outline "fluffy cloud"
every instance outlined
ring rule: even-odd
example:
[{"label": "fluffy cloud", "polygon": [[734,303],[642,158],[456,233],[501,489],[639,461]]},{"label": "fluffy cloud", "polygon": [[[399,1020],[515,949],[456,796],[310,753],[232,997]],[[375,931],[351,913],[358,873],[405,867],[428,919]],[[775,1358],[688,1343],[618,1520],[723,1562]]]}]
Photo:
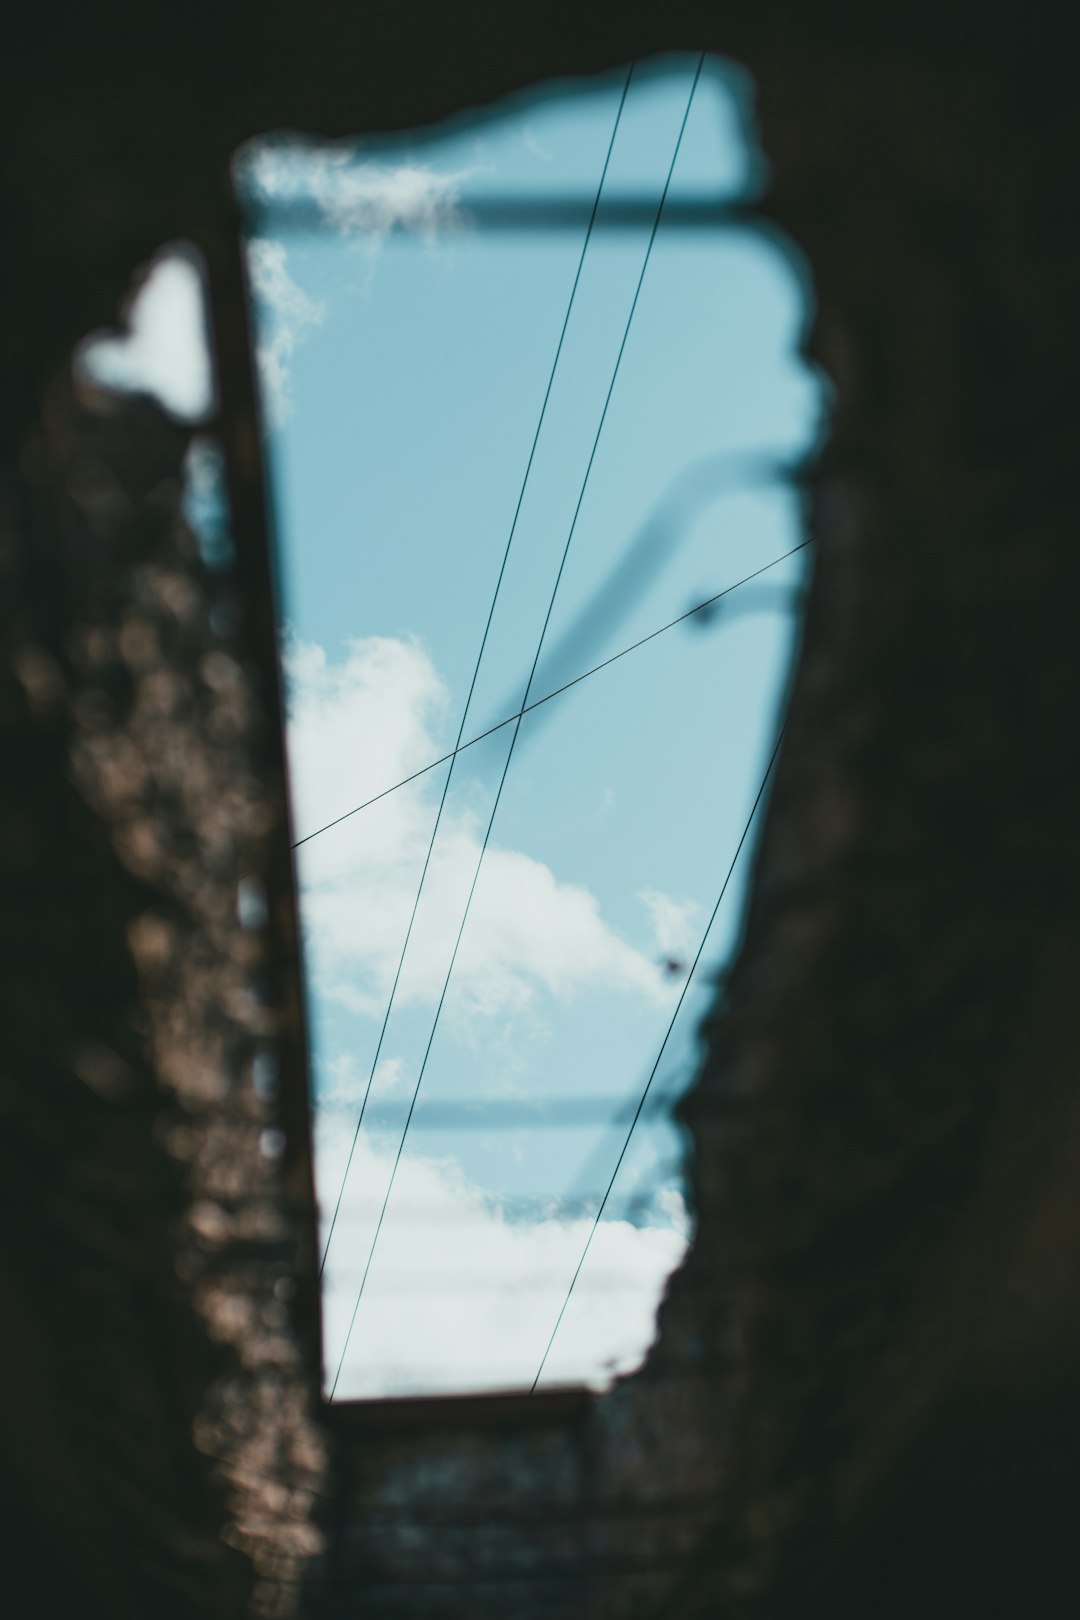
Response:
[{"label": "fluffy cloud", "polygon": [[[321,1059],[320,1072],[323,1082],[320,1091],[320,1106],[343,1109],[342,1119],[349,1115],[355,1117],[367,1089],[366,1077],[357,1058],[349,1051]],[[409,1088],[409,1077],[402,1057],[387,1057],[379,1061],[371,1078],[370,1098],[375,1104],[405,1093]]]},{"label": "fluffy cloud", "polygon": [[693,955],[698,943],[696,920],[700,911],[698,904],[692,901],[677,901],[659,891],[643,890],[637,895],[647,908],[652,922],[658,950],[665,958],[679,960]]},{"label": "fluffy cloud", "polygon": [[94,334],[81,345],[76,357],[76,369],[96,383],[115,390],[144,392],[155,396],[170,413],[184,420],[203,421],[215,407],[215,389],[208,340],[208,319],[202,272],[192,251],[185,249],[165,252],[155,262],[129,305],[126,335]]},{"label": "fluffy cloud", "polygon": [[342,233],[361,233],[372,246],[398,226],[429,236],[463,224],[459,201],[461,187],[474,170],[440,171],[419,163],[386,164],[359,158],[353,150],[264,141],[251,144],[236,161],[238,186],[256,206],[272,212],[274,206],[312,205],[317,222]]},{"label": "fluffy cloud", "polygon": [[[259,141],[250,143],[234,163],[234,177],[239,190],[272,233],[274,208],[310,208],[314,225],[352,237],[371,263],[394,228],[408,229],[429,239],[464,224],[457,198],[469,171],[440,172],[416,162],[390,165],[360,160],[347,148],[319,148],[295,142]],[[289,271],[285,243],[268,235],[256,235],[248,249],[250,275],[259,315],[258,363],[271,420],[280,426],[289,414],[290,365],[297,348],[326,317],[326,305],[302,290]]]},{"label": "fluffy cloud", "polygon": [[[338,1398],[530,1386],[595,1217],[587,1213],[568,1220],[552,1213],[538,1220],[518,1221],[464,1177],[456,1164],[407,1154],[403,1158],[336,1392]],[[542,1384],[584,1382],[599,1388],[640,1363],[655,1335],[655,1312],[668,1278],[686,1252],[689,1231],[680,1195],[670,1189],[660,1200],[670,1224],[640,1227],[623,1220],[602,1220],[545,1368]],[[329,1382],[335,1375],[392,1163],[391,1150],[379,1150],[360,1138],[324,1279],[323,1301],[325,1353]],[[322,1109],[316,1123],[316,1165],[324,1205],[332,1209],[352,1134],[349,1119],[338,1109]]]},{"label": "fluffy cloud", "polygon": [[[339,1397],[529,1386],[591,1228],[591,1209],[529,1205],[538,1218],[520,1219],[473,1184],[453,1160],[418,1156],[406,1149],[337,1392]],[[448,694],[424,648],[404,638],[354,640],[336,663],[322,648],[292,640],[286,656],[290,769],[297,829],[300,837],[426,764],[440,752],[439,733],[448,718]],[[660,967],[619,935],[603,917],[595,896],[521,851],[490,845],[455,971],[456,997],[446,1012],[470,1038],[498,1039],[533,1002],[610,987],[665,1002],[676,993]],[[298,848],[304,925],[315,996],[381,1018],[397,962],[433,824],[443,774],[435,771]],[[687,1244],[686,1212],[679,1194],[670,1186],[649,1197],[652,1225],[603,1220],[544,1374],[545,1382],[584,1381],[598,1385],[639,1363],[654,1335],[656,1306]],[[460,806],[446,813],[397,997],[433,1005],[442,984],[479,850],[482,823]],[[358,1139],[324,1278],[324,1324],[328,1376],[333,1380],[397,1147],[377,1130]],[[351,1052],[322,1060],[315,1158],[325,1228],[338,1196],[367,1074]],[[375,1071],[369,1117],[404,1107],[415,1075],[397,1056],[385,1055]],[[694,909],[651,890],[643,897],[661,951],[682,941]]]},{"label": "fluffy cloud", "polygon": [[259,333],[256,350],[260,376],[271,419],[280,425],[289,414],[289,376],[291,361],[298,346],[325,318],[325,306],[305,293],[289,274],[285,246],[280,242],[257,238],[248,243],[247,256],[252,290],[257,304]]},{"label": "fluffy cloud", "polygon": [[[446,710],[448,696],[427,654],[416,644],[390,637],[354,641],[342,663],[332,664],[321,648],[294,643],[287,656],[290,767],[298,835],[302,836],[438,756],[434,727]],[[455,970],[455,1005],[472,1017],[522,1009],[540,990],[562,999],[597,989],[622,990],[664,1001],[673,993],[659,966],[606,923],[596,899],[584,886],[560,881],[545,863],[493,842],[488,847]],[[316,991],[355,1011],[373,1014],[382,1008],[390,988],[426,855],[442,772],[421,779],[298,850],[305,926]],[[480,852],[483,820],[465,807],[445,813],[397,996],[398,1004],[433,1000],[439,995]],[[650,895],[649,909],[670,934],[681,911],[662,896]]]}]

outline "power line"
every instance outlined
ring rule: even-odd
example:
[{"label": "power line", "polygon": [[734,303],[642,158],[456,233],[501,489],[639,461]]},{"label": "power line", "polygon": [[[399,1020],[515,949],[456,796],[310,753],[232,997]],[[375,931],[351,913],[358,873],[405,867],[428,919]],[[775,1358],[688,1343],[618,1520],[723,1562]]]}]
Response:
[{"label": "power line", "polygon": [[530,1389],[535,1391],[557,1334],[627,1151],[635,1128],[645,1106],[647,1098],[691,982],[763,795],[783,738],[785,728],[781,727],[764,775],[691,967],[646,1083],[606,1189]]},{"label": "power line", "polygon": [[[638,301],[705,58],[705,52],[700,55],[655,217],[609,385],[562,556],[554,583],[522,702],[522,712],[526,707],[586,491]],[[516,721],[448,968],[437,1006],[388,1185],[329,1396],[332,1401],[342,1369],[362,1296],[376,1248],[449,985],[522,722],[520,714]]]},{"label": "power line", "polygon": [[601,195],[634,70],[632,63],[625,80],[554,357],[504,552],[460,722],[455,748],[450,756],[450,768],[446,777],[377,1043],[365,1092],[320,1264],[319,1276],[322,1276],[363,1121],[364,1114],[391,1014],[438,833],[466,723],[537,449],[600,201]]},{"label": "power line", "polygon": [[813,543],[810,537],[734,583],[691,607],[679,615],[521,709],[515,712],[404,778],[298,840],[291,848],[296,849],[408,785],[554,699],[680,624],[710,609],[722,599],[754,580]]}]

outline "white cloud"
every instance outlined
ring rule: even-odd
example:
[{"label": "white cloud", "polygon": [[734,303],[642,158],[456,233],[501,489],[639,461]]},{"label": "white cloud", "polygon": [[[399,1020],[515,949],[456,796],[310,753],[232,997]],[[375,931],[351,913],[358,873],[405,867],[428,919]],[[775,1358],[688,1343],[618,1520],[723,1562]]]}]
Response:
[{"label": "white cloud", "polygon": [[[415,162],[391,165],[358,160],[352,151],[273,141],[251,142],[234,163],[237,188],[257,207],[266,209],[266,232],[273,232],[273,206],[311,205],[316,225],[352,237],[372,262],[389,233],[396,228],[410,229],[429,239],[464,224],[458,201],[461,185],[471,171],[440,172]],[[326,304],[303,291],[289,271],[284,243],[268,234],[253,238],[248,248],[251,282],[259,309],[261,333],[257,345],[258,364],[272,422],[281,425],[290,412],[290,368],[296,349],[326,317]]]},{"label": "white cloud", "polygon": [[276,142],[254,142],[236,159],[237,184],[256,204],[266,206],[311,203],[321,224],[343,233],[362,233],[369,243],[380,241],[396,226],[429,235],[459,226],[464,223],[459,204],[461,186],[475,170],[440,171],[419,163],[388,164],[358,158],[355,152],[344,148],[331,149]]},{"label": "white cloud", "polygon": [[247,252],[252,290],[259,308],[259,335],[256,347],[259,372],[272,420],[281,423],[289,413],[290,365],[297,347],[325,318],[325,305],[303,291],[289,274],[285,246],[280,242],[257,238],[249,242]]},{"label": "white cloud", "polygon": [[165,251],[153,264],[127,311],[127,334],[93,334],[78,349],[75,369],[101,386],[116,390],[145,392],[155,396],[170,413],[184,420],[203,421],[215,407],[215,389],[208,339],[208,315],[202,274],[193,253],[185,249]]},{"label": "white cloud", "polygon": [[701,907],[694,901],[677,901],[660,891],[643,890],[637,895],[649,911],[658,950],[664,957],[677,960],[693,955],[699,942],[696,921]]},{"label": "white cloud", "polygon": [[[334,665],[321,648],[293,643],[287,656],[290,770],[299,838],[439,756],[434,726],[446,710],[447,694],[427,654],[413,642],[384,637],[352,642],[344,660]],[[560,881],[546,864],[494,841],[488,846],[454,973],[454,1009],[471,1017],[523,1010],[540,992],[566,999],[593,989],[623,990],[664,1002],[673,993],[661,970],[606,922],[594,895],[582,885]],[[373,1014],[381,1009],[390,989],[424,862],[443,776],[441,770],[423,778],[298,849],[305,929],[316,992],[353,1010]],[[480,852],[480,822],[469,810],[456,807],[444,815],[397,996],[398,1004],[435,1001],[441,989]]]},{"label": "white cloud", "polygon": [[656,1198],[657,1207],[674,1229],[681,1233],[688,1242],[691,1235],[691,1221],[684,1197],[678,1189],[670,1186],[661,1189]]},{"label": "white cloud", "polygon": [[[529,1386],[592,1225],[593,1212],[549,1210],[528,1221],[516,1219],[464,1175],[454,1160],[419,1157],[406,1149],[337,1394],[344,1398],[421,1391]],[[426,651],[413,640],[374,637],[353,641],[338,662],[318,646],[292,640],[287,651],[288,741],[297,828],[300,837],[437,757],[449,696]],[[501,1039],[546,996],[564,999],[601,987],[667,1001],[673,992],[661,969],[611,928],[588,888],[560,881],[547,865],[520,851],[491,845],[455,970],[457,1018],[465,1038]],[[443,773],[434,772],[299,848],[302,912],[315,996],[382,1017],[434,820]],[[657,1302],[688,1241],[687,1211],[679,1193],[669,1187],[650,1199],[652,1226],[611,1219],[601,1222],[545,1372],[545,1382],[603,1382],[638,1363],[653,1340]],[[397,998],[432,1005],[440,992],[480,846],[480,828],[467,810],[451,809],[444,819]],[[397,1145],[365,1134],[358,1140],[324,1280],[324,1328],[329,1378],[333,1380]],[[314,1158],[325,1218],[334,1210],[368,1067],[345,1052],[323,1061]],[[415,1070],[387,1054],[377,1068],[370,1099],[403,1108]],[[658,936],[674,938],[692,910],[650,890],[646,901]]]},{"label": "white cloud", "polygon": [[[403,1156],[337,1390],[337,1398],[530,1386],[591,1227],[594,1215],[514,1221],[451,1163],[412,1155]],[[671,1224],[639,1227],[622,1220],[602,1220],[544,1371],[543,1383],[586,1382],[598,1387],[638,1365],[655,1336],[655,1313],[667,1280],[686,1252],[688,1233],[683,1202],[674,1191],[663,1207]],[[323,1306],[326,1366],[331,1382],[341,1352],[392,1165],[392,1150],[379,1150],[360,1138],[324,1278]],[[316,1165],[324,1205],[332,1209],[352,1134],[338,1110],[322,1109],[316,1118]]]},{"label": "white cloud", "polygon": [[374,1072],[372,1084],[373,1096],[382,1097],[402,1094],[406,1091],[409,1080],[404,1061],[401,1057],[381,1058]]},{"label": "white cloud", "polygon": [[[340,1052],[333,1055],[321,1057],[319,1063],[320,1089],[320,1106],[343,1111],[342,1116],[358,1111],[368,1089],[368,1070],[362,1070],[359,1060],[350,1052]],[[369,1103],[381,1103],[406,1092],[409,1080],[404,1061],[401,1057],[381,1058],[371,1078]]]}]

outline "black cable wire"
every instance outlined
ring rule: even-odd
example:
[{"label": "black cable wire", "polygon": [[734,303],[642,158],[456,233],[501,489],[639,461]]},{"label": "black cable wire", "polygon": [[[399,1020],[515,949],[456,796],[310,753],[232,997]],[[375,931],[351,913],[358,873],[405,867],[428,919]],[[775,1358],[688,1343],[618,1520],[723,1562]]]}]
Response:
[{"label": "black cable wire", "polygon": [[659,1049],[587,1239],[532,1384],[531,1391],[535,1391],[602,1217],[647,1098],[713,925],[764,792],[781,744],[785,729],[781,727],[764,775],[691,967]]},{"label": "black cable wire", "polygon": [[538,699],[500,721],[443,755],[299,840],[291,847],[295,849],[410,784],[436,768],[542,706],[678,625],[705,611],[727,596],[813,543],[810,537],[751,573],[709,597]]},{"label": "black cable wire", "polygon": [[467,719],[536,453],[600,201],[601,195],[634,70],[633,62],[625,80],[557,346],[499,571],[462,715],[454,751],[449,755],[450,767],[446,777],[375,1051],[363,1100],[320,1263],[319,1276],[322,1277],[344,1195],[377,1065],[381,1052],[436,841]]},{"label": "black cable wire", "polygon": [[437,1006],[388,1185],[329,1396],[331,1403],[339,1380],[362,1296],[376,1248],[449,985],[523,718],[579,516],[634,316],[694,97],[706,55],[701,52],[658,206],[602,411],[576,505],[567,540],[556,576],[522,703],[522,714],[517,718],[446,975]]}]

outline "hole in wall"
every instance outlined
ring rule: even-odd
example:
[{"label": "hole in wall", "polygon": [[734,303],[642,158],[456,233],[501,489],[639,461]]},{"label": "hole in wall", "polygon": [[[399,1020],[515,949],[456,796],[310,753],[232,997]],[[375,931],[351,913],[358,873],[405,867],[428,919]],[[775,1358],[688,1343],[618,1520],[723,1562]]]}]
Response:
[{"label": "hole in wall", "polygon": [[75,376],[85,387],[106,391],[147,394],[156,399],[169,414],[185,422],[201,423],[213,416],[218,402],[208,337],[209,320],[204,271],[199,253],[187,243],[179,243],[163,248],[141,275],[124,312],[124,327],[117,331],[92,333],[79,345],[74,358]]},{"label": "hole in wall", "polygon": [[794,654],[809,564],[796,473],[822,434],[822,384],[798,355],[809,299],[804,275],[751,212],[764,183],[745,74],[713,59],[677,57],[511,99],[486,115],[399,139],[335,147],[268,137],[237,157],[277,535],[289,753],[312,1046],[315,1169],[320,1208],[326,1392],[333,1398],[607,1382],[640,1363],[654,1334],[656,1306],[691,1237],[681,1141],[669,1108],[694,1073],[697,1028],[737,941],[760,804]]}]

